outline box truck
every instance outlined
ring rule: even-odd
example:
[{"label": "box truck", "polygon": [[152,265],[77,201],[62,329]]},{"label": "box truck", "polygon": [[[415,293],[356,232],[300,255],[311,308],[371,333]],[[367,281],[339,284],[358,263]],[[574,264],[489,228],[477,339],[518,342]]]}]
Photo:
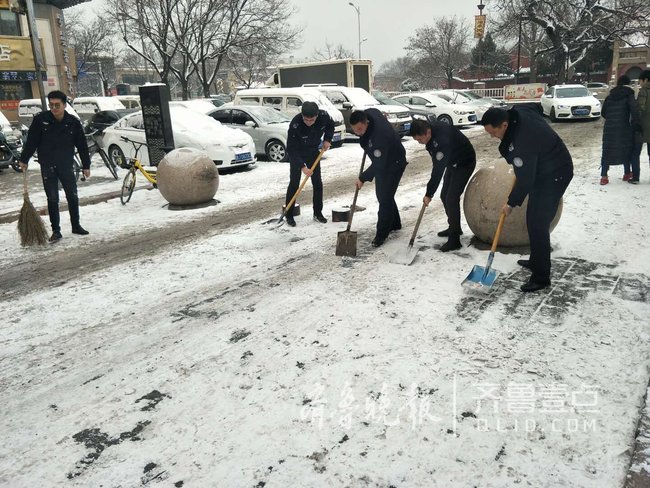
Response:
[{"label": "box truck", "polygon": [[372,75],[372,62],[368,60],[342,59],[336,60],[278,66],[275,72],[267,81],[267,85],[284,88],[299,87],[306,85],[333,84],[348,87],[358,87],[370,92],[373,84]]}]

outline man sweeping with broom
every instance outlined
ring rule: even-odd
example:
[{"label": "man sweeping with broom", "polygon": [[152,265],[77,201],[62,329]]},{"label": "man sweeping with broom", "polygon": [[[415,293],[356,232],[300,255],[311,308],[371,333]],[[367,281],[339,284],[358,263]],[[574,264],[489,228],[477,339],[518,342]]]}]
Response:
[{"label": "man sweeping with broom", "polygon": [[37,150],[44,189],[47,197],[49,217],[52,229],[52,234],[48,241],[56,242],[62,238],[59,211],[59,181],[62,186],[66,196],[72,227],[72,233],[85,236],[89,233],[80,225],[79,202],[73,164],[75,146],[81,158],[84,177],[90,177],[90,156],[84,132],[79,120],[65,111],[67,97],[63,92],[56,90],[47,95],[50,110],[42,112],[34,116],[20,159],[20,166],[23,172],[27,170],[28,162]]}]

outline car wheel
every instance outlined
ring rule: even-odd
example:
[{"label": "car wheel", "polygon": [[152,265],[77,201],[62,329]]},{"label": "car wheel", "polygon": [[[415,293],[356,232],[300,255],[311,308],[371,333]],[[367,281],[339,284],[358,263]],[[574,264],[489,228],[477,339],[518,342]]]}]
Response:
[{"label": "car wheel", "polygon": [[551,121],[555,122],[558,120],[556,116],[554,107],[551,107],[549,118],[551,119]]},{"label": "car wheel", "polygon": [[447,115],[440,115],[437,120],[441,122],[449,125],[453,125],[453,121],[451,117]]},{"label": "car wheel", "polygon": [[115,166],[122,166],[125,161],[125,157],[123,152],[119,146],[114,144],[109,147],[108,152],[108,156]]},{"label": "car wheel", "polygon": [[267,143],[266,148],[266,154],[269,160],[276,162],[283,162],[287,160],[287,154],[285,146],[280,141],[276,140],[272,140]]}]

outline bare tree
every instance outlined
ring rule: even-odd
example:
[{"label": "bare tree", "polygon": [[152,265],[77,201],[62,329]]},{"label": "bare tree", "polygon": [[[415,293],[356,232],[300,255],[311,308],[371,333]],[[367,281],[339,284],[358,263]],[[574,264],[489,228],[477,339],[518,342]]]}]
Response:
[{"label": "bare tree", "polygon": [[433,26],[426,26],[416,29],[415,34],[408,39],[406,50],[416,59],[420,76],[427,76],[434,77],[439,73],[443,73],[450,87],[454,75],[460,69],[467,65],[468,57],[468,34],[470,30],[467,21],[454,17],[443,17],[437,20]]},{"label": "bare tree", "polygon": [[345,48],[342,44],[334,45],[330,44],[326,39],[325,48],[320,48],[314,49],[311,58],[315,61],[319,61],[339,59],[345,59],[354,58],[354,53],[349,49]]},{"label": "bare tree", "polygon": [[[647,19],[650,14],[650,3],[646,0],[575,0],[559,2],[554,0],[526,0],[521,2],[519,14],[521,19],[538,25],[544,31],[550,45],[536,54],[552,53],[555,57],[559,68],[558,78],[566,81],[572,68],[586,57],[591,46],[605,42],[612,42],[616,39],[625,39],[640,33],[647,35],[648,29]],[[499,6],[503,7],[508,1],[499,0]]]},{"label": "bare tree", "polygon": [[82,21],[80,12],[69,14],[66,15],[66,29],[69,41],[74,48],[78,71],[85,70],[88,61],[95,58],[112,54],[114,43],[114,37],[116,32],[112,23],[102,16],[98,16],[89,21],[85,20]]}]

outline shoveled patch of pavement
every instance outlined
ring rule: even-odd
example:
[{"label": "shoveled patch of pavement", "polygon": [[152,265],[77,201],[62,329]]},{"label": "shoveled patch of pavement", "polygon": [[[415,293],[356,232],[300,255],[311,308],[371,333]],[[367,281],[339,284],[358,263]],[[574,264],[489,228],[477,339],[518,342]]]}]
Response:
[{"label": "shoveled patch of pavement", "polygon": [[634,452],[632,453],[630,466],[626,478],[626,482],[623,488],[646,488],[650,487],[650,406],[647,399],[650,395],[650,383],[644,398],[644,404],[641,416],[637,425]]}]

